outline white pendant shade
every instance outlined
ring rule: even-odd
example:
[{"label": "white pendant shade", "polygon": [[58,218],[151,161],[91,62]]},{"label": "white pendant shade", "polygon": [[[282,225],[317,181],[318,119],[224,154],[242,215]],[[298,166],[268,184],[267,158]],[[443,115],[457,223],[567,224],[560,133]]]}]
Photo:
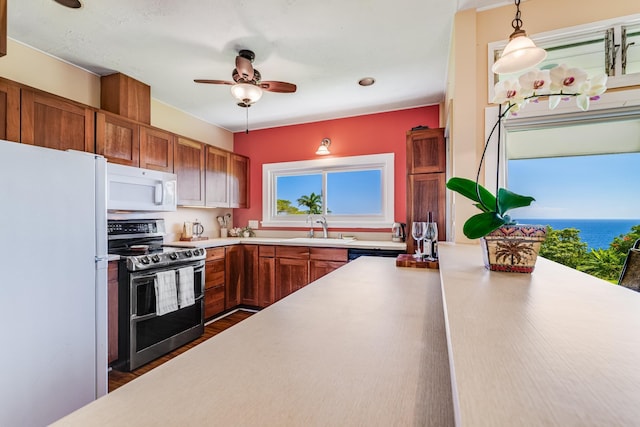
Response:
[{"label": "white pendant shade", "polygon": [[258,101],[261,97],[263,92],[261,88],[255,85],[246,83],[239,83],[231,86],[231,93],[238,101],[248,105],[252,104]]},{"label": "white pendant shade", "polygon": [[500,59],[493,64],[492,71],[497,74],[505,74],[516,73],[527,69],[536,66],[546,58],[547,53],[544,49],[536,47],[532,40],[525,35],[519,35],[511,39],[505,48]]}]

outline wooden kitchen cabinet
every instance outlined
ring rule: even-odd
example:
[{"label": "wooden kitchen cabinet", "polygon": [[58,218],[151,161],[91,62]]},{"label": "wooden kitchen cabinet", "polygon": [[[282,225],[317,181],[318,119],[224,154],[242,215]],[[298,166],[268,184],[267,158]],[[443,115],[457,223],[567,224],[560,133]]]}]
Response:
[{"label": "wooden kitchen cabinet", "polygon": [[249,158],[234,153],[230,153],[229,194],[229,207],[234,208],[249,208]]},{"label": "wooden kitchen cabinet", "polygon": [[108,329],[107,333],[108,339],[108,363],[110,364],[118,359],[118,261],[111,261],[108,263],[107,276],[108,307],[107,314],[107,325]]},{"label": "wooden kitchen cabinet", "polygon": [[428,129],[412,131],[407,132],[406,153],[407,151],[407,174],[414,174],[444,172],[446,171],[446,144],[443,127],[436,129]]},{"label": "wooden kitchen cabinet", "polygon": [[228,310],[241,304],[241,298],[242,282],[244,278],[244,251],[242,245],[225,246],[225,287],[226,291],[225,298],[225,310]]},{"label": "wooden kitchen cabinet", "polygon": [[16,142],[20,142],[20,87],[11,81],[0,78],[0,139]]},{"label": "wooden kitchen cabinet", "polygon": [[96,153],[105,156],[109,162],[130,166],[167,172],[173,172],[174,140],[173,134],[169,132],[147,126],[111,113],[100,111],[96,113]]},{"label": "wooden kitchen cabinet", "polygon": [[242,281],[241,296],[241,303],[248,306],[259,307],[259,289],[258,285],[259,275],[258,258],[259,249],[257,245],[240,245],[243,247],[244,267],[243,271],[244,277]]},{"label": "wooden kitchen cabinet", "polygon": [[219,248],[211,248],[207,249],[207,255],[205,263],[205,280],[204,303],[204,318],[207,319],[211,318],[225,310],[225,247]]},{"label": "wooden kitchen cabinet", "polygon": [[206,148],[205,171],[205,188],[206,192],[205,199],[205,205],[209,207],[230,207],[229,191],[230,153],[226,151],[207,144]]},{"label": "wooden kitchen cabinet", "polygon": [[116,115],[104,112],[96,112],[96,153],[104,156],[110,162],[130,166],[138,167],[140,162],[140,128],[137,122],[131,121]]},{"label": "wooden kitchen cabinet", "polygon": [[174,170],[174,136],[172,133],[159,129],[143,125],[140,125],[140,159],[139,166],[142,168],[172,173]]},{"label": "wooden kitchen cabinet", "polygon": [[259,301],[258,306],[264,308],[274,303],[276,294],[275,287],[276,283],[275,272],[275,246],[260,245],[258,249],[258,297]]},{"label": "wooden kitchen cabinet", "polygon": [[150,124],[151,99],[150,92],[150,86],[121,73],[115,73],[101,77],[101,99],[100,101],[102,109],[118,115],[141,123]]},{"label": "wooden kitchen cabinet", "polygon": [[205,144],[182,137],[178,136],[175,141],[174,146],[174,172],[177,176],[177,183],[178,205],[195,206],[204,206],[205,202],[205,184],[204,180],[205,160]]},{"label": "wooden kitchen cabinet", "polygon": [[309,281],[312,282],[327,274],[344,265],[348,262],[348,250],[341,248],[325,248],[311,247],[310,250],[309,275],[310,275]]},{"label": "wooden kitchen cabinet", "polygon": [[406,142],[407,146],[407,240],[407,253],[415,253],[415,240],[411,238],[411,226],[414,221],[427,221],[429,211],[438,225],[438,240],[443,242],[446,238],[446,142],[444,136],[444,129],[426,129],[407,132]]},{"label": "wooden kitchen cabinet", "polygon": [[275,301],[279,300],[309,284],[309,247],[287,246],[276,246],[275,251],[275,275],[276,279],[275,288]]},{"label": "wooden kitchen cabinet", "polygon": [[89,152],[95,152],[94,141],[94,111],[87,106],[44,92],[23,88],[21,92],[21,142],[33,145],[62,150],[70,149]]},{"label": "wooden kitchen cabinet", "polygon": [[431,174],[423,174],[409,175],[407,187],[408,200],[407,203],[407,224],[409,228],[407,240],[407,253],[414,253],[415,240],[410,237],[410,228],[413,221],[428,221],[428,212],[432,212],[433,218],[436,222],[438,226],[438,241],[444,241],[446,237],[446,226],[445,197],[446,185],[444,173],[435,173]]}]

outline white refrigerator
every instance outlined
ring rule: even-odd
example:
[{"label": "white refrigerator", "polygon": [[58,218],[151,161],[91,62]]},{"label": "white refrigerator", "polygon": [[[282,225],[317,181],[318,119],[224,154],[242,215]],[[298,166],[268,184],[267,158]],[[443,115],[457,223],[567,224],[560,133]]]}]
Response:
[{"label": "white refrigerator", "polygon": [[0,140],[0,341],[0,426],[42,426],[52,422],[105,394],[107,390],[107,304],[106,169],[104,158],[88,153],[54,150]]}]

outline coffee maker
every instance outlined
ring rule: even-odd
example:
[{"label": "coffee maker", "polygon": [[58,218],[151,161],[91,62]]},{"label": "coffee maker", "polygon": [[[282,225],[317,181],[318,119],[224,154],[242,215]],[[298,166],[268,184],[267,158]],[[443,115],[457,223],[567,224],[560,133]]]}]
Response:
[{"label": "coffee maker", "polygon": [[405,230],[406,224],[404,223],[394,222],[392,226],[392,241],[397,242],[404,242],[406,238]]}]

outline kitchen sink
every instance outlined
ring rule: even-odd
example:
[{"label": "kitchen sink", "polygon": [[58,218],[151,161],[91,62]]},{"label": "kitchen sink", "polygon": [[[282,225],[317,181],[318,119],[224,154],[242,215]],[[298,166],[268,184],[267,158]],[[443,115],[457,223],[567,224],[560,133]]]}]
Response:
[{"label": "kitchen sink", "polygon": [[300,238],[294,238],[286,239],[286,241],[304,244],[347,244],[356,239],[352,238],[314,238],[302,237]]}]

